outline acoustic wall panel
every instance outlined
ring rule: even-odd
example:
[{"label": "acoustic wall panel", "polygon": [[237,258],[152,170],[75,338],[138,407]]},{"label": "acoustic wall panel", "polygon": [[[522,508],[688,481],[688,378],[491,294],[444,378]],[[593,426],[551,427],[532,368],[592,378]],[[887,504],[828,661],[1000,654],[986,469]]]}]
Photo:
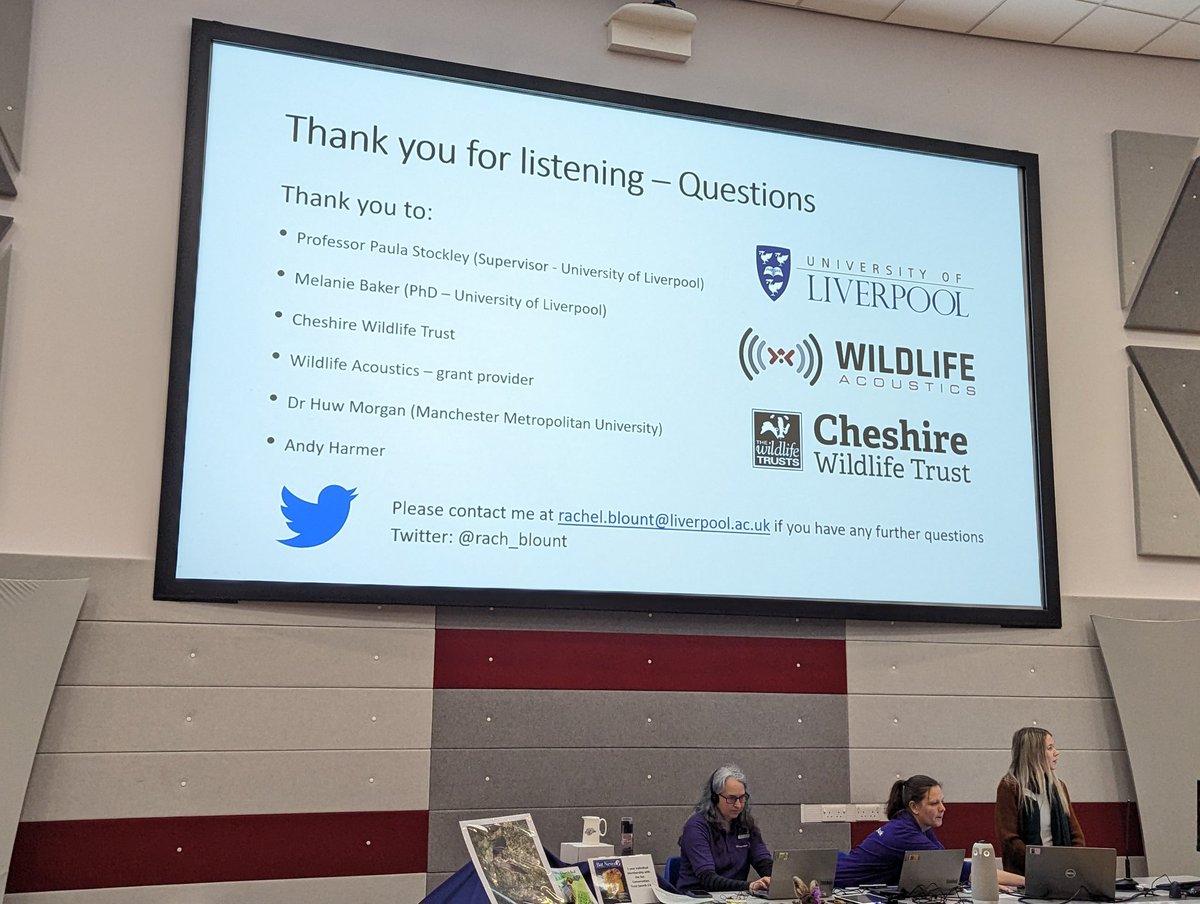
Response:
[{"label": "acoustic wall panel", "polygon": [[[939,737],[939,749],[1009,749],[1014,728],[1023,725],[1042,726],[1056,735],[1063,747],[1120,751],[1124,744],[1114,703],[1109,698],[942,697],[936,703],[936,717],[939,722],[955,726],[955,731]],[[930,700],[929,695],[897,694],[885,696],[854,695],[849,698],[849,734],[851,748],[920,749],[929,743]]]},{"label": "acoustic wall panel", "polygon": [[1144,383],[1133,366],[1128,367],[1133,471],[1134,507],[1137,550],[1139,555],[1200,556],[1200,495]]},{"label": "acoustic wall panel", "polygon": [[1130,307],[1188,172],[1197,143],[1197,137],[1125,131],[1113,131],[1112,144],[1119,272],[1122,308]]},{"label": "acoustic wall panel", "polygon": [[668,692],[584,691],[442,690],[434,692],[433,749],[474,748],[550,748],[591,746],[597,740],[597,726],[603,726],[605,745],[628,747],[708,748],[714,738],[714,725],[724,734],[736,735],[745,747],[844,747],[847,742],[846,696]]},{"label": "acoustic wall panel", "polygon": [[48,714],[40,745],[42,753],[169,751],[429,749],[431,694],[429,689],[328,688],[94,687],[65,686],[58,688]]},{"label": "acoustic wall panel", "polygon": [[1192,480],[1195,489],[1200,491],[1200,409],[1196,404],[1200,396],[1200,351],[1184,349],[1137,346],[1128,346],[1127,351],[1178,452],[1180,459]]},{"label": "acoustic wall panel", "polygon": [[239,625],[275,625],[327,627],[386,628],[434,628],[434,607],[399,605],[320,605],[309,603],[251,603],[225,604],[157,601],[152,598],[153,559],[40,556],[0,553],[0,574],[36,579],[83,575],[89,578],[89,592],[79,617],[85,621],[102,621]]},{"label": "acoustic wall panel", "polygon": [[3,0],[0,4],[0,139],[19,166],[22,158],[33,10],[33,0]]},{"label": "acoustic wall panel", "polygon": [[533,754],[527,749],[481,750],[444,750],[431,757],[430,810],[486,809],[570,807],[633,804],[662,807],[695,801],[704,778],[723,762],[737,762],[747,773],[757,803],[798,803],[845,798],[850,789],[844,749],[767,749],[742,747],[737,735],[723,735],[718,727],[708,748],[665,749],[657,748],[629,749],[603,746],[602,730],[597,734],[597,745],[584,749],[542,749]]},{"label": "acoustic wall panel", "polygon": [[[264,900],[254,890],[258,883],[356,874],[406,877],[389,883],[393,897],[408,889],[407,900],[419,900],[426,884],[434,610],[427,608],[293,604],[246,606],[154,602],[150,597],[152,569],[149,561],[0,555],[0,574],[92,576],[93,582],[53,705],[51,722],[33,769],[14,852],[12,892],[57,894],[72,889],[178,885],[158,900],[195,900],[186,889],[199,884],[204,895],[215,881],[240,885],[244,900]],[[297,886],[297,895],[320,896],[308,886]]]},{"label": "acoustic wall panel", "polygon": [[1200,875],[1200,854],[1197,850],[1195,801],[1200,774],[1195,750],[1200,749],[1200,718],[1196,704],[1196,689],[1200,684],[1200,659],[1195,654],[1200,645],[1200,619],[1157,621],[1099,617],[1093,619],[1118,706],[1140,808],[1154,816],[1146,821],[1143,830],[1149,874]]},{"label": "acoustic wall panel", "polygon": [[428,809],[427,786],[411,777],[428,772],[428,750],[332,751],[87,754],[38,754],[29,784],[30,792],[22,817],[24,821],[127,819],[151,817],[198,817],[253,814],[402,811]]},{"label": "acoustic wall panel", "polygon": [[328,904],[333,901],[357,904],[393,904],[418,901],[425,895],[425,879],[423,875],[389,875],[246,882],[234,882],[95,889],[5,895],[2,904],[198,904],[311,904]]},{"label": "acoustic wall panel", "polygon": [[747,637],[726,635],[720,639],[722,657],[738,663],[738,669],[725,670],[700,667],[712,653],[713,639],[702,635],[632,634],[615,635],[602,632],[456,630],[439,628],[436,637],[435,688],[609,689],[656,691],[747,691],[795,694],[845,693],[844,645],[840,640],[781,637]]},{"label": "acoustic wall panel", "polygon": [[845,622],[825,619],[775,618],[750,616],[617,612],[598,613],[586,610],[546,609],[444,607],[437,610],[437,628],[442,629],[478,629],[498,631],[534,630],[539,631],[572,631],[594,633],[673,634],[697,636],[769,637],[786,637],[841,640],[845,635]]},{"label": "acoustic wall panel", "polygon": [[1186,332],[1200,332],[1200,255],[1196,254],[1200,246],[1200,161],[1194,161],[1140,282],[1126,319],[1126,327]]},{"label": "acoustic wall panel", "polygon": [[[1111,696],[1099,652],[1096,648],[1073,647],[1045,647],[1012,643],[1004,647],[964,644],[911,642],[886,644],[875,642],[847,641],[846,648],[850,694],[919,694],[935,687],[944,696],[1070,697],[1083,696]],[[947,685],[947,675],[955,678]]]},{"label": "acoustic wall panel", "polygon": [[432,631],[420,630],[385,630],[291,626],[158,624],[81,621],[63,667],[61,683],[76,685],[319,687],[428,687],[432,670]]},{"label": "acoustic wall panel", "polygon": [[[948,801],[994,802],[997,785],[1007,770],[1010,758],[1009,749],[973,750],[931,749],[938,742],[932,738],[928,746],[903,749],[851,749],[852,795],[855,801],[884,801],[893,780],[918,773],[931,774],[942,782]],[[1068,786],[1073,800],[1112,802],[1128,801],[1134,798],[1133,785],[1124,751],[1066,749],[1067,740],[1063,739],[1064,748],[1060,760],[1059,775]]]},{"label": "acoustic wall panel", "polygon": [[33,765],[39,738],[58,674],[87,586],[86,581],[41,581],[13,580],[0,577],[0,796],[0,888],[4,887],[21,811]]},{"label": "acoustic wall panel", "polygon": [[23,822],[16,842],[8,891],[28,892],[141,885],[188,884],[422,872],[428,857],[424,842],[429,828],[426,812],[400,812],[257,814],[195,818],[159,818],[37,822]]},{"label": "acoustic wall panel", "polygon": [[[1191,617],[1200,612],[1200,601],[1184,599],[1173,600],[1125,597],[1063,596],[1062,601],[1063,626],[1059,629],[1015,628],[927,623],[894,623],[883,621],[846,621],[846,637],[848,641],[903,642],[937,642],[957,644],[1006,647],[1011,644],[1048,648],[1063,647],[1098,647],[1092,620],[1092,614],[1127,616],[1132,610],[1147,618],[1164,619]],[[856,678],[851,674],[847,679],[853,687]]]}]

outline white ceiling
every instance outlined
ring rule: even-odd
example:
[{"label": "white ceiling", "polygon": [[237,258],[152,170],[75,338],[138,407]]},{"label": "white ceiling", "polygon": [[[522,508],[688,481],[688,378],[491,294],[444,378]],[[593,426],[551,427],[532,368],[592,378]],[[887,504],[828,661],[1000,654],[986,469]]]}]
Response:
[{"label": "white ceiling", "polygon": [[1139,54],[1200,60],[1200,0],[755,0],[764,3],[914,27],[1011,40]]}]

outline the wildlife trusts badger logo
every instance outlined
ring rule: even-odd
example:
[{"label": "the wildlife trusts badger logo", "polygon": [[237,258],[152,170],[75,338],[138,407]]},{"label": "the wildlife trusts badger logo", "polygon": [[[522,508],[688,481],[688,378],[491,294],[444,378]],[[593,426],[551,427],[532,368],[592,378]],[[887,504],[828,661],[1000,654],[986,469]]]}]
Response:
[{"label": "the wildlife trusts badger logo", "polygon": [[802,470],[801,414],[796,412],[752,410],[752,435],[754,467],[776,468],[791,470]]},{"label": "the wildlife trusts badger logo", "polygon": [[756,249],[756,267],[760,284],[770,299],[775,300],[781,297],[786,290],[790,278],[791,264],[791,251],[787,248],[775,246],[758,245]]}]

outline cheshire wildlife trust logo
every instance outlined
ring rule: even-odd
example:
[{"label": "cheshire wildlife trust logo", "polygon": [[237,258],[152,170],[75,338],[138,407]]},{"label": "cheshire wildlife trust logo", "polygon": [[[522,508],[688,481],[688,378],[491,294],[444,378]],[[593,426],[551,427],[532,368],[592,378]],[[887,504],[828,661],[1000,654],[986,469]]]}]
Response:
[{"label": "cheshire wildlife trust logo", "polygon": [[289,528],[295,533],[293,537],[277,540],[282,544],[297,548],[310,548],[326,543],[339,533],[348,519],[351,503],[356,497],[356,489],[348,490],[338,485],[329,485],[321,490],[315,503],[304,500],[292,493],[285,485],[282,489],[283,504],[281,510]]},{"label": "cheshire wildlife trust logo", "polygon": [[752,410],[753,438],[753,467],[801,471],[803,467],[801,430],[802,416],[797,412]]},{"label": "cheshire wildlife trust logo", "polygon": [[791,263],[791,251],[787,248],[776,246],[758,245],[756,249],[756,267],[760,284],[764,291],[771,300],[778,300],[786,290],[790,279]]}]

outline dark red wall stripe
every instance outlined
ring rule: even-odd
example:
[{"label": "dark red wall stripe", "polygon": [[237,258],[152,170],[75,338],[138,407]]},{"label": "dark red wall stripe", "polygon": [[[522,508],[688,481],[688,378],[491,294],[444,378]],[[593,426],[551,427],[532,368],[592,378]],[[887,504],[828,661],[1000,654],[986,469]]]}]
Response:
[{"label": "dark red wall stripe", "polygon": [[440,629],[435,634],[434,688],[689,691],[845,694],[847,690],[845,643],[841,640],[730,636]]},{"label": "dark red wall stripe", "polygon": [[16,836],[6,890],[9,894],[78,889],[236,881],[422,873],[428,871],[428,811],[393,811],[387,812],[320,813],[22,822]]},{"label": "dark red wall stripe", "polygon": [[[1087,845],[1094,847],[1111,847],[1117,850],[1119,856],[1143,856],[1144,850],[1137,805],[1124,802],[1074,802],[1073,806],[1084,833]],[[961,848],[968,851],[976,840],[988,841],[998,848],[998,842],[994,830],[995,802],[979,803],[952,802],[947,807],[943,826],[936,833],[946,848]],[[851,825],[851,844],[857,844],[878,827],[879,823],[857,822]],[[1128,814],[1128,853],[1126,849],[1126,820]]]}]

